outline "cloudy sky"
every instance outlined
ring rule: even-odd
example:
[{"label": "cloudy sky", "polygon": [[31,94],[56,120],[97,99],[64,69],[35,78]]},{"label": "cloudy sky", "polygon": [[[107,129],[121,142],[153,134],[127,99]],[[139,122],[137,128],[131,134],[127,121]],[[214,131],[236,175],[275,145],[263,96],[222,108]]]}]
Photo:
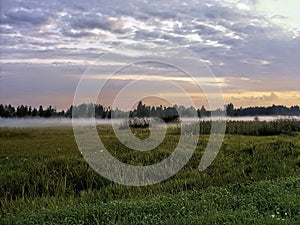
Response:
[{"label": "cloudy sky", "polygon": [[[186,48],[195,53],[201,60],[207,64],[216,77],[227,103],[231,102],[236,106],[268,105],[275,104],[293,105],[300,104],[300,16],[299,11],[300,1],[296,0],[198,0],[182,1],[172,0],[168,1],[154,0],[88,0],[84,1],[54,0],[50,1],[36,0],[1,0],[1,56],[0,103],[8,104],[53,105],[59,109],[66,108],[72,104],[75,90],[81,76],[98,59],[98,63],[87,78],[94,79],[103,54],[123,44],[132,43],[158,42],[175,45]],[[147,65],[142,68],[138,66],[124,71],[112,79],[100,103],[109,104],[111,98],[122,89],[126,80],[134,80],[133,74],[148,77],[166,77],[184,82],[180,77],[180,72],[153,65]],[[102,62],[102,69],[118,63],[114,62]],[[190,89],[195,98],[200,97],[193,88]],[[134,91],[136,95],[143,94],[143,87],[140,93]]]}]

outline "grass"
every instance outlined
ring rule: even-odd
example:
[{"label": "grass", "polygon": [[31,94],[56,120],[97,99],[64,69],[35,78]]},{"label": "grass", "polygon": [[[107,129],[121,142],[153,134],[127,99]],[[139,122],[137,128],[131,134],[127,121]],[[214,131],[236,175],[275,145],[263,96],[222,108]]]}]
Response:
[{"label": "grass", "polygon": [[[252,121],[227,121],[226,128],[226,133],[229,134],[250,135],[251,136],[267,136],[284,134],[288,135],[292,135],[296,133],[296,132],[300,132],[300,121],[295,120],[291,119],[278,119],[280,120],[268,121],[260,121],[256,120]],[[210,134],[211,130],[211,121],[200,121],[200,134]],[[195,124],[190,125],[191,131]]]},{"label": "grass", "polygon": [[300,220],[299,202],[300,190],[300,178],[282,178],[272,181],[261,181],[249,184],[239,185],[228,185],[224,187],[210,188],[204,191],[188,191],[173,195],[167,194],[141,199],[116,200],[105,203],[102,201],[101,197],[94,193],[93,197],[86,195],[76,198],[69,198],[63,205],[55,198],[45,199],[41,199],[37,202],[23,202],[24,210],[15,214],[13,218],[9,217],[4,218],[3,224],[94,224],[298,224]]},{"label": "grass", "polygon": [[[241,125],[235,124],[239,132],[230,132],[226,135],[221,149],[216,159],[208,169],[200,173],[197,168],[209,137],[205,134],[200,135],[196,151],[187,165],[178,173],[166,181],[151,186],[141,187],[132,187],[119,185],[106,180],[91,169],[82,157],[77,148],[71,127],[45,128],[0,128],[0,224],[162,224],[196,224],[202,220],[201,224],[218,224],[222,223],[239,224],[270,224],[283,223],[298,224],[300,207],[299,199],[300,177],[300,133],[296,131],[260,135],[248,133],[242,121]],[[164,142],[156,149],[149,152],[139,152],[128,149],[121,144],[113,134],[111,127],[105,126],[99,126],[98,131],[102,140],[110,152],[121,161],[137,165],[148,165],[162,160],[171,154],[179,139],[179,130],[175,127],[170,128]],[[149,135],[148,129],[132,129],[138,137],[143,138]],[[248,127],[250,131],[254,126],[265,127],[264,122],[253,121]]]}]

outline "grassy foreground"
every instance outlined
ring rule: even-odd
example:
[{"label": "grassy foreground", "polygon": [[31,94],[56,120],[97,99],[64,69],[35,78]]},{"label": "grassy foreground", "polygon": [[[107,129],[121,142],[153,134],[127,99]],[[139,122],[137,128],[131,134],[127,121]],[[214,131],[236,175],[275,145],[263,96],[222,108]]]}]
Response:
[{"label": "grassy foreground", "polygon": [[[171,224],[218,224],[222,223],[235,224],[299,224],[300,202],[300,134],[293,127],[285,126],[288,130],[281,133],[273,132],[275,128],[279,131],[278,127],[253,122],[253,124],[233,124],[225,138],[221,149],[217,157],[211,166],[203,172],[199,172],[197,168],[209,137],[205,132],[200,135],[196,151],[187,165],[174,176],[166,181],[151,186],[141,187],[131,187],[115,184],[102,177],[92,170],[85,161],[78,150],[70,127],[46,128],[0,128],[0,224]],[[175,128],[169,129],[167,136],[162,144],[156,149],[149,152],[139,152],[130,150],[119,143],[110,126],[102,126],[98,128],[101,139],[113,156],[124,162],[136,165],[148,165],[162,160],[170,155],[178,142],[180,132]],[[134,133],[141,138],[147,137],[148,129],[135,129]],[[265,132],[263,137],[261,132]]]},{"label": "grassy foreground", "polygon": [[300,191],[300,178],[283,178],[272,181],[262,181],[241,185],[237,184],[224,187],[210,188],[205,191],[188,191],[172,195],[160,195],[139,200],[135,199],[131,200],[116,200],[104,204],[96,193],[89,196],[83,196],[79,198],[70,198],[63,204],[55,198],[46,199],[44,198],[31,202],[23,202],[24,210],[13,215],[8,215],[2,219],[2,224],[63,224],[67,225],[72,224],[179,224],[177,225],[186,224],[299,224],[300,218],[300,205],[299,201]]}]

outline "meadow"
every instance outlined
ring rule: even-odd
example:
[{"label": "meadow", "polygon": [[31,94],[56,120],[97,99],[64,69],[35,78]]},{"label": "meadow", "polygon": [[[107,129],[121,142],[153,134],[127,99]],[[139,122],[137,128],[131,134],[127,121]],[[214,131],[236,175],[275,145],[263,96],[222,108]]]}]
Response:
[{"label": "meadow", "polygon": [[[31,128],[0,128],[0,224],[250,224],[300,224],[300,122],[283,120],[267,122],[253,121],[228,123],[225,137],[220,151],[213,163],[204,172],[199,172],[198,166],[209,138],[210,122],[201,122],[199,140],[194,154],[188,164],[170,179],[154,185],[142,187],[123,186],[112,182],[100,176],[86,163],[77,147],[71,126]],[[121,161],[135,165],[148,165],[161,161],[171,154],[179,139],[181,129],[174,126],[169,128],[165,140],[154,150],[147,152],[139,152],[128,149],[117,140],[111,127],[106,124],[97,127],[101,139],[112,155]],[[142,139],[149,135],[149,129],[133,128],[133,132]]]}]

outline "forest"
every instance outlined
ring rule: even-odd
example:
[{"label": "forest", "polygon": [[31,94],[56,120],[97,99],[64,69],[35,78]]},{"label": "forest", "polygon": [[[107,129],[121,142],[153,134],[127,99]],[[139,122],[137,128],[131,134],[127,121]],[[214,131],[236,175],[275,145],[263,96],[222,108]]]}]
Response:
[{"label": "forest", "polygon": [[179,116],[184,117],[193,117],[196,115],[199,117],[209,117],[213,111],[215,116],[220,112],[226,111],[226,115],[231,117],[238,116],[300,116],[300,109],[298,105],[289,107],[281,105],[274,105],[266,107],[245,107],[235,108],[232,103],[224,106],[224,109],[219,109],[212,111],[208,110],[203,106],[199,109],[192,107],[179,106],[175,105],[171,107],[161,106],[146,106],[141,100],[134,110],[124,111],[117,108],[113,109],[110,107],[106,107],[100,104],[83,104],[76,106],[71,105],[67,110],[62,110],[60,111],[51,105],[45,108],[42,105],[37,108],[31,106],[23,105],[15,107],[9,104],[9,105],[0,104],[0,117],[4,118],[23,117],[41,117],[45,118],[56,117],[64,117],[68,118],[77,117],[82,117],[111,118],[124,118],[129,116],[130,118],[137,117],[141,118],[146,117],[175,117]]}]

